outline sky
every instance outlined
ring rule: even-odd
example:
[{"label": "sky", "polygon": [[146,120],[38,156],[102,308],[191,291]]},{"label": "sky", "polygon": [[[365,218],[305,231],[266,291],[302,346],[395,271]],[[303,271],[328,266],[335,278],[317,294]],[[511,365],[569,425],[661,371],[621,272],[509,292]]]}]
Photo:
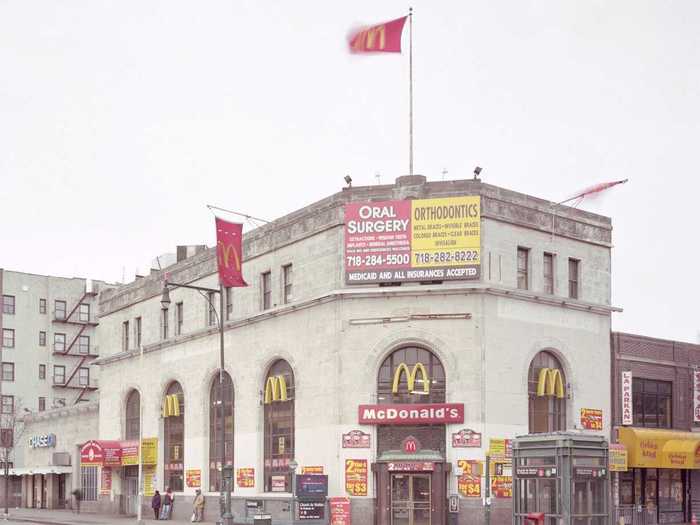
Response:
[{"label": "sky", "polygon": [[[341,190],[347,173],[357,185],[388,183],[408,172],[408,55],[357,56],[347,53],[347,36],[352,27],[395,19],[407,13],[408,4],[391,0],[342,2],[316,1],[0,0],[0,267],[27,272],[121,281],[149,268],[151,259],[181,244],[214,244],[213,218],[206,203],[271,220]],[[414,0],[415,171],[431,180],[468,178],[479,164],[483,181],[558,202],[597,182],[629,178],[629,183],[579,207],[613,217],[613,303],[625,310],[613,316],[613,329],[693,342],[700,340],[698,211],[697,206],[700,129],[700,3],[695,0],[483,0],[442,2]]]}]

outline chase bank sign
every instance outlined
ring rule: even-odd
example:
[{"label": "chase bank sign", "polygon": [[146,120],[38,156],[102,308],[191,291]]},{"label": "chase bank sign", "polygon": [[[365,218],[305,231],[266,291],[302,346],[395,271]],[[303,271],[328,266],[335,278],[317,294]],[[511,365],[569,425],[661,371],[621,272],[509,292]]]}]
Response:
[{"label": "chase bank sign", "polygon": [[55,434],[46,434],[42,435],[32,436],[29,440],[29,446],[32,448],[41,448],[56,447],[56,438]]}]

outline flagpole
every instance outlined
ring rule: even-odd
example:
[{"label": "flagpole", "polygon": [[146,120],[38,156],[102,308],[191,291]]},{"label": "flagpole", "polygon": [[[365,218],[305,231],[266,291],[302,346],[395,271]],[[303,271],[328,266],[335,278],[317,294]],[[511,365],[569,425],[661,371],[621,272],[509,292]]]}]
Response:
[{"label": "flagpole", "polygon": [[409,175],[413,175],[414,172],[413,167],[413,70],[412,47],[412,18],[413,12],[412,7],[409,7],[409,87]]}]

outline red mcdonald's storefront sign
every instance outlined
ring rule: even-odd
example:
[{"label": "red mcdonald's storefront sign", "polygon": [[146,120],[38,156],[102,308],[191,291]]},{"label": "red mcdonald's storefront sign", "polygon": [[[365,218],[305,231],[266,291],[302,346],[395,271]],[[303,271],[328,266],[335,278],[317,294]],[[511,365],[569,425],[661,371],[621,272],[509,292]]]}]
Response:
[{"label": "red mcdonald's storefront sign", "polygon": [[460,403],[434,403],[432,404],[394,404],[372,405],[358,405],[358,420],[360,424],[373,425],[395,425],[464,423],[464,405]]}]

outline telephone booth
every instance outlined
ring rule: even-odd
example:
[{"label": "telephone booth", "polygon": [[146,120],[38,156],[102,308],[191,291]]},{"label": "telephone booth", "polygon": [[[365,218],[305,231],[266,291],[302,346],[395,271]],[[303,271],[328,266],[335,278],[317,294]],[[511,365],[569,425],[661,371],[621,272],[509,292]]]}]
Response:
[{"label": "telephone booth", "polygon": [[608,444],[604,437],[570,432],[558,432],[547,434],[535,434],[517,437],[513,443],[513,525],[527,525],[532,522],[537,513],[544,513],[544,525],[606,525],[608,521],[609,500]]}]

